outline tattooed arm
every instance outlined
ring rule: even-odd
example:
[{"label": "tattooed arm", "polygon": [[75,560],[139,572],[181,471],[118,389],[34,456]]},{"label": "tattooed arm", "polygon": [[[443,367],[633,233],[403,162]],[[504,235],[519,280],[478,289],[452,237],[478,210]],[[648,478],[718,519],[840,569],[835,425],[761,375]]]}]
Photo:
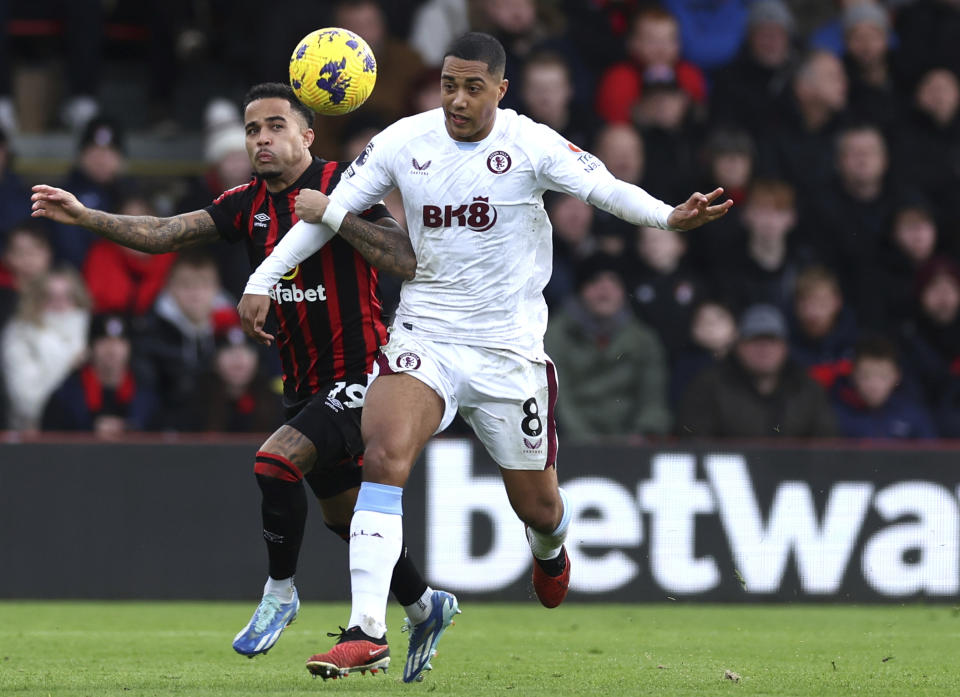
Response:
[{"label": "tattooed arm", "polygon": [[374,267],[394,274],[405,280],[410,280],[414,278],[417,262],[408,234],[398,222],[392,218],[382,218],[374,223],[361,218],[353,214],[348,214],[344,219],[339,229],[339,234],[347,240]]},{"label": "tattooed arm", "polygon": [[[414,279],[417,262],[407,231],[391,218],[382,218],[373,223],[348,212],[339,225],[338,233],[352,245],[374,267],[394,274],[406,280]],[[300,219],[309,223],[321,223],[329,201],[328,197],[319,191],[308,189],[302,189],[296,198],[295,211]]]},{"label": "tattooed arm", "polygon": [[128,216],[111,214],[84,206],[68,191],[44,185],[37,185],[33,187],[31,216],[47,218],[60,223],[81,226],[123,246],[153,254],[177,251],[186,247],[216,240],[219,236],[215,223],[207,211],[201,210],[172,217],[164,218],[149,216]]}]

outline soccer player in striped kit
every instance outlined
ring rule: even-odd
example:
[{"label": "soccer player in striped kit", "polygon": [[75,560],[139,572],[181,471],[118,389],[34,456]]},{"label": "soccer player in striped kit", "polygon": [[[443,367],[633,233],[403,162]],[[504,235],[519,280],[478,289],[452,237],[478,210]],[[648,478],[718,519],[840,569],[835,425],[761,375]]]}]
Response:
[{"label": "soccer player in striped kit", "polygon": [[[269,574],[260,604],[247,626],[237,634],[232,647],[250,657],[267,652],[297,615],[300,600],[293,582],[308,510],[304,478],[318,497],[326,526],[346,540],[361,477],[363,445],[360,436],[360,413],[377,349],[387,339],[377,292],[377,268],[411,279],[417,265],[406,233],[379,202],[361,213],[377,237],[364,256],[342,239],[288,270],[271,289],[283,372],[287,422],[267,439],[255,456],[255,474],[262,493],[263,534],[268,548]],[[250,182],[224,192],[207,208],[167,218],[115,215],[87,208],[69,192],[42,184],[33,187],[33,216],[84,227],[122,245],[150,253],[164,253],[221,239],[245,243],[252,267],[262,262],[297,219],[293,206],[301,187],[331,192],[350,163],[326,161],[311,155],[313,113],[300,103],[287,85],[266,82],[250,89],[243,102],[246,146],[254,174]],[[390,588],[407,611],[411,633],[403,680],[421,679],[440,637],[459,609],[454,595],[429,588],[404,549],[395,567]],[[381,651],[373,668],[386,668],[390,653]],[[261,341],[272,342],[275,337],[263,334]]]}]

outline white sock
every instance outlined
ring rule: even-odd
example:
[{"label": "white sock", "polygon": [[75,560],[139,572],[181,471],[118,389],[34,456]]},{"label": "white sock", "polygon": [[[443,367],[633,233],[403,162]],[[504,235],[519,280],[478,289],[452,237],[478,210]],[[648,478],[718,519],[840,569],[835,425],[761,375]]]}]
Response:
[{"label": "white sock", "polygon": [[426,620],[429,616],[431,609],[431,600],[434,590],[428,586],[420,598],[412,604],[403,606],[411,623],[418,624]]},{"label": "white sock", "polygon": [[288,603],[293,601],[294,595],[294,577],[276,580],[269,576],[264,587],[264,596],[271,594],[278,598],[283,603]]},{"label": "white sock", "polygon": [[374,638],[382,638],[386,632],[386,608],[393,568],[399,558],[402,547],[402,515],[366,510],[355,510],[350,527],[350,559],[352,606],[348,627],[359,626],[364,633]]},{"label": "white sock", "polygon": [[571,516],[571,512],[568,498],[563,488],[557,488],[563,505],[563,511],[561,521],[555,530],[548,534],[541,533],[531,528],[527,528],[527,537],[531,550],[536,558],[543,560],[555,559],[560,554],[562,546],[567,536]]}]

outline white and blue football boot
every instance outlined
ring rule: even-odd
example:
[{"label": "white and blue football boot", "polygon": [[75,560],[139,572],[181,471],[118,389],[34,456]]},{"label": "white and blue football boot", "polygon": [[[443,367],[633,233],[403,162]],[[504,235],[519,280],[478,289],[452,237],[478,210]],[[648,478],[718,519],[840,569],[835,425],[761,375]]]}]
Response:
[{"label": "white and blue football boot", "polygon": [[457,598],[452,594],[444,591],[434,590],[431,599],[431,612],[425,621],[414,624],[406,617],[401,630],[410,634],[407,656],[403,673],[403,682],[423,681],[425,671],[433,669],[430,661],[437,652],[436,648],[444,632],[453,622],[455,615],[460,614]]},{"label": "white and blue football boot", "polygon": [[298,594],[294,587],[293,601],[284,604],[273,594],[265,595],[258,606],[250,621],[236,636],[232,644],[235,651],[240,654],[251,658],[257,655],[266,653],[278,640],[284,629],[296,619],[300,605]]}]

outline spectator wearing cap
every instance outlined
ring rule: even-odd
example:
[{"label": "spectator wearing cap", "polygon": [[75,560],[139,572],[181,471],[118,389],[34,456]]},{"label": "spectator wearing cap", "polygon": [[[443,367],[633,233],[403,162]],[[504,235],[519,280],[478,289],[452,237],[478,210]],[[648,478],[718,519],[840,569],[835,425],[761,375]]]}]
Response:
[{"label": "spectator wearing cap", "polygon": [[857,342],[850,375],[839,378],[831,391],[831,400],[837,416],[838,430],[843,437],[866,439],[929,439],[937,437],[937,431],[930,413],[914,391],[903,383],[897,347],[891,340],[883,336],[867,336]]},{"label": "spectator wearing cap", "polygon": [[153,309],[143,320],[143,329],[138,334],[135,352],[139,380],[159,397],[158,425],[163,430],[182,430],[190,427],[186,409],[197,396],[198,379],[212,367],[215,350],[215,333],[218,326],[236,317],[235,301],[224,292],[220,284],[215,259],[199,250],[186,250],[178,254],[169,273],[165,287],[158,297]]},{"label": "spectator wearing cap", "polygon": [[659,7],[649,7],[639,12],[633,20],[626,44],[629,60],[615,64],[603,73],[596,91],[596,111],[607,123],[626,123],[632,121],[634,104],[643,98],[645,73],[650,70],[657,71],[664,69],[672,70],[679,87],[686,92],[696,104],[705,104],[707,95],[706,81],[702,72],[692,63],[681,58],[678,23],[672,14]]},{"label": "spectator wearing cap", "polygon": [[794,20],[789,8],[782,0],[759,0],[750,5],[745,40],[738,54],[730,64],[717,71],[710,103],[710,121],[716,126],[727,128],[743,128],[757,136],[776,115],[777,104],[789,86],[790,73],[796,58],[794,42],[795,28]]},{"label": "spectator wearing cap", "polygon": [[90,324],[89,343],[89,359],[72,374],[52,396],[44,411],[42,423],[44,431],[87,431],[105,439],[115,438],[129,431],[145,430],[150,427],[156,406],[156,398],[148,389],[137,381],[131,368],[131,339],[128,321],[122,315],[100,314],[93,317]]},{"label": "spectator wearing cap", "polygon": [[[849,26],[847,13],[856,8],[863,6],[868,6],[886,13],[888,20],[897,6],[908,4],[911,0],[853,0],[835,0],[829,16],[820,18],[807,34],[809,46],[814,49],[832,52],[839,57],[845,53],[846,36]],[[896,38],[891,35],[891,41],[897,42]]]},{"label": "spectator wearing cap", "polygon": [[577,293],[563,309],[551,315],[545,338],[545,346],[564,382],[564,393],[557,406],[558,426],[566,437],[585,439],[607,436],[646,436],[666,433],[671,425],[666,400],[668,372],[663,348],[655,332],[638,321],[630,310],[618,259],[604,254],[597,254],[587,258],[577,269]]},{"label": "spectator wearing cap", "polygon": [[787,326],[783,315],[774,305],[758,304],[747,308],[740,317],[739,337],[729,357],[719,365],[708,368],[690,383],[683,395],[676,419],[676,433],[681,436],[706,438],[829,437],[836,435],[835,419],[824,391],[804,370],[789,358]]},{"label": "spectator wearing cap", "polygon": [[902,341],[904,348],[904,367],[908,377],[913,379],[921,386],[926,404],[935,405],[942,403],[946,387],[960,376],[960,267],[952,258],[937,255],[921,266],[917,273],[915,311],[912,319],[902,327]]},{"label": "spectator wearing cap", "polygon": [[893,135],[902,117],[901,97],[900,93],[889,15],[885,8],[872,2],[864,2],[847,7],[843,12],[844,46],[843,57],[849,83],[849,105],[852,116],[877,123],[887,135]]},{"label": "spectator wearing cap", "polygon": [[[95,313],[115,313],[139,316],[146,314],[151,308],[165,283],[168,272],[176,257],[176,253],[158,254],[154,255],[129,248],[104,239],[98,239],[91,247],[84,262],[83,273],[92,298]],[[131,193],[121,202],[117,212],[122,215],[141,216],[154,216],[156,212],[147,196],[140,193]]]},{"label": "spectator wearing cap", "polygon": [[[133,188],[132,183],[124,174],[126,162],[124,135],[118,123],[108,117],[96,117],[88,122],[81,135],[76,161],[64,184],[67,189],[75,194],[78,200],[89,208],[115,212],[124,195]],[[96,234],[80,227],[54,223],[52,240],[57,258],[81,270],[90,247],[97,238]]]},{"label": "spectator wearing cap", "polygon": [[212,368],[199,379],[196,397],[189,405],[190,416],[187,428],[191,430],[239,433],[265,433],[274,431],[282,420],[282,405],[280,395],[260,369],[258,350],[246,336],[238,324],[229,324],[215,332],[216,348]]},{"label": "spectator wearing cap", "polygon": [[8,428],[30,432],[39,428],[42,411],[49,396],[84,359],[87,342],[90,300],[79,273],[70,267],[63,267],[40,276],[22,289],[16,315],[5,328],[0,345],[2,371],[5,375],[8,404]]}]

